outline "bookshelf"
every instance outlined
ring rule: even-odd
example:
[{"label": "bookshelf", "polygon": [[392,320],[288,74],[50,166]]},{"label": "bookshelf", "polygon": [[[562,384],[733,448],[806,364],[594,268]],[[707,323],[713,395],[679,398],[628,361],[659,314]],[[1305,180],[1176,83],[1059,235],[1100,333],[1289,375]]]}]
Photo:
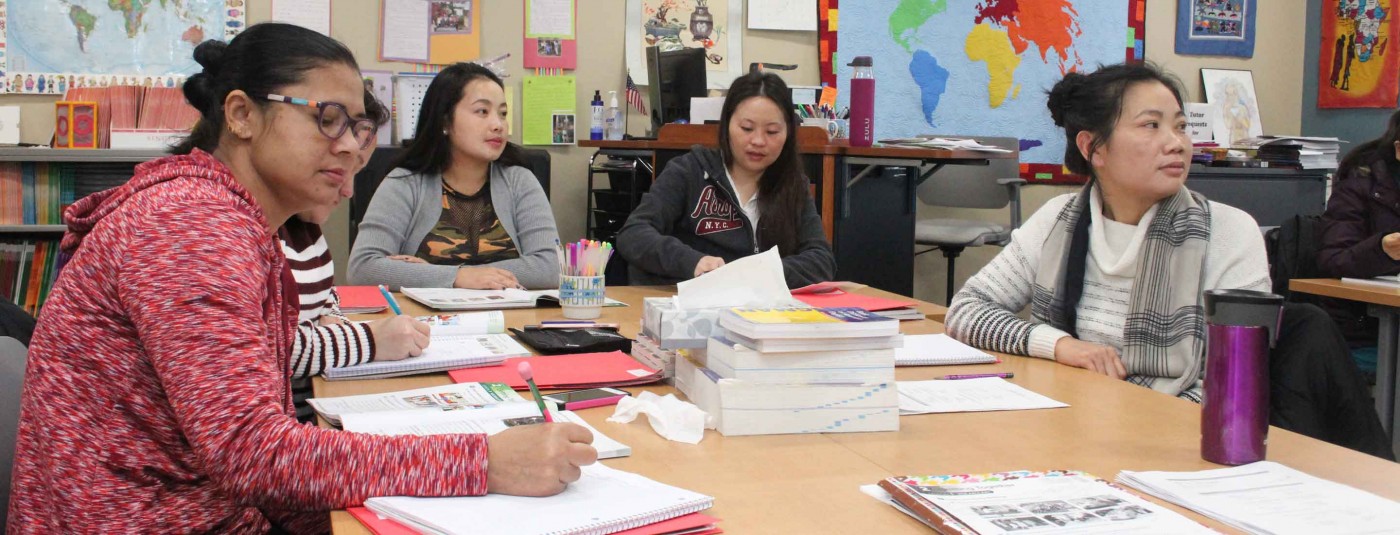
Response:
[{"label": "bookshelf", "polygon": [[164,156],[164,150],[101,149],[65,149],[6,147],[0,149],[0,298],[15,303],[36,316],[47,297],[50,288],[67,257],[58,251],[58,241],[67,229],[61,222],[61,211],[69,204],[90,194],[122,185],[128,181],[139,163]]}]

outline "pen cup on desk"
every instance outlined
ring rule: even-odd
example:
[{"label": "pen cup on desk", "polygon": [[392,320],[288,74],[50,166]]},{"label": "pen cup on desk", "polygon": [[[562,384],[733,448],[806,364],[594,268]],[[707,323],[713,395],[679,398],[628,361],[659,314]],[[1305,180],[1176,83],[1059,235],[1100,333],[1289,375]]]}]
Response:
[{"label": "pen cup on desk", "polygon": [[561,275],[559,295],[564,317],[571,319],[594,319],[600,317],[604,302],[605,286],[604,276],[579,276]]}]

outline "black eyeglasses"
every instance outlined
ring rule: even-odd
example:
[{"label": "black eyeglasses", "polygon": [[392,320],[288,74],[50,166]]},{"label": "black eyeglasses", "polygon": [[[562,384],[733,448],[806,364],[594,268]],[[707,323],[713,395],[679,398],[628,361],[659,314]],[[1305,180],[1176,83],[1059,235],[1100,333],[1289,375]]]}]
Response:
[{"label": "black eyeglasses", "polygon": [[318,127],[321,133],[332,140],[339,140],[349,129],[361,149],[368,148],[376,139],[378,126],[373,120],[366,118],[354,119],[344,105],[333,102],[324,102],[273,94],[268,94],[264,98],[271,101],[280,102],[296,105],[318,108]]}]

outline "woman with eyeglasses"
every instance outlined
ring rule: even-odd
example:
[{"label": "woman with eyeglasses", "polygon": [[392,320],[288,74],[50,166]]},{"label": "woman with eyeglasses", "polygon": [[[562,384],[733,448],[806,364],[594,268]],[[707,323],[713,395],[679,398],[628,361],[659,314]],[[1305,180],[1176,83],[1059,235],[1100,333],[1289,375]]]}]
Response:
[{"label": "woman with eyeglasses", "polygon": [[334,204],[350,195],[359,151],[374,140],[374,122],[366,117],[358,68],[351,51],[329,37],[296,26],[270,23],[251,26],[227,44],[209,40],[194,50],[203,71],[187,80],[183,92],[202,118],[174,155],[142,164],[128,184],[83,198],[66,211],[63,249],[73,255],[52,290],[30,346],[17,439],[7,533],[145,532],[155,527],[170,532],[327,532],[328,510],[357,505],[369,496],[465,496],[489,492],[542,496],[560,492],[597,458],[587,429],[567,424],[518,426],[494,435],[376,436],[303,426],[294,420],[288,382],[291,340],[297,320],[297,291],[277,241],[277,229],[295,214]]},{"label": "woman with eyeglasses", "polygon": [[485,66],[458,62],[436,75],[423,97],[413,142],[405,149],[396,167],[378,187],[363,217],[351,255],[348,274],[352,284],[384,284],[393,287],[426,287],[488,289],[557,287],[559,270],[555,245],[559,239],[551,206],[537,178],[526,168],[520,147],[507,143],[508,112],[502,80]]}]

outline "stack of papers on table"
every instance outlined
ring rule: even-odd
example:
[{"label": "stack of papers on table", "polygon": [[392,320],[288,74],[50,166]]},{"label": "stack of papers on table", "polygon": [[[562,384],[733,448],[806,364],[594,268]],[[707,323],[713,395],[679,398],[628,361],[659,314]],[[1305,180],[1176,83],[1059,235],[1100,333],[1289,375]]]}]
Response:
[{"label": "stack of papers on table", "polygon": [[972,412],[1039,409],[1069,407],[1069,405],[1028,390],[997,377],[957,380],[898,381],[900,415],[933,413]]}]

